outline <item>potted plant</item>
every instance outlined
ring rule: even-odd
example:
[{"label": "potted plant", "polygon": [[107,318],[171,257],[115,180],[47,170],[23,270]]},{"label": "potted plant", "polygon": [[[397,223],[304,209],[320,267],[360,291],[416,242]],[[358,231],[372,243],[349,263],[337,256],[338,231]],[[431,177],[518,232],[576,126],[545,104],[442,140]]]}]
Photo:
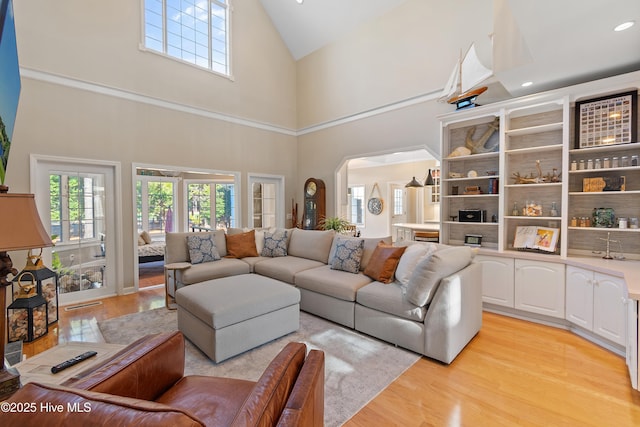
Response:
[{"label": "potted plant", "polygon": [[343,218],[337,217],[325,217],[320,220],[319,224],[323,230],[334,230],[338,233],[343,233],[348,230],[352,227],[351,223],[347,220]]}]

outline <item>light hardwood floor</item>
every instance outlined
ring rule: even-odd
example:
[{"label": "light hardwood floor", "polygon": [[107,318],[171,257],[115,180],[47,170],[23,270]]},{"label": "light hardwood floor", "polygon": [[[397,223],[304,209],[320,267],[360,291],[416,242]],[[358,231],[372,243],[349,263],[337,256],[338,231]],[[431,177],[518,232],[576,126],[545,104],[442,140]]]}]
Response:
[{"label": "light hardwood floor", "polygon": [[[424,357],[410,368],[347,423],[346,427],[398,426],[640,426],[640,393],[632,389],[624,359],[567,331],[484,312],[482,330],[449,367]],[[60,309],[60,322],[49,329],[49,335],[25,346],[26,355],[36,354],[60,342],[73,341],[101,341],[97,324],[100,320],[165,306],[163,288],[155,288],[134,294],[105,299],[101,305],[67,311]]]}]

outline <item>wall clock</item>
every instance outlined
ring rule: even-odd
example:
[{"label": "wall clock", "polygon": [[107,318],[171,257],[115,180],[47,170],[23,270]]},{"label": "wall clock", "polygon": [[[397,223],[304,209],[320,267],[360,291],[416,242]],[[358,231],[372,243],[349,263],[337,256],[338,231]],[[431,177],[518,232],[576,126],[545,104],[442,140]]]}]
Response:
[{"label": "wall clock", "polygon": [[378,196],[380,196],[380,191],[377,183],[375,182],[371,192],[370,197],[367,203],[367,207],[370,213],[375,214],[373,215],[378,215],[382,212],[383,208],[383,200],[379,197],[373,197],[377,189]]},{"label": "wall clock", "polygon": [[302,224],[302,228],[305,229],[311,230],[319,228],[319,223],[321,219],[326,217],[325,183],[322,180],[314,178],[308,178],[304,185],[304,207]]}]

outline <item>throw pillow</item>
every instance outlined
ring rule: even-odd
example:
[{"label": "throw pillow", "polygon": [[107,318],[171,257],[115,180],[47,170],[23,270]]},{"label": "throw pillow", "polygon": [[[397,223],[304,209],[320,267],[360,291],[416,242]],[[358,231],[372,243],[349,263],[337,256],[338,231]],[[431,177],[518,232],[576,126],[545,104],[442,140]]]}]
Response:
[{"label": "throw pillow", "polygon": [[140,235],[146,244],[150,244],[152,243],[152,239],[149,233],[145,230]]},{"label": "throw pillow", "polygon": [[423,257],[431,255],[436,250],[436,246],[434,244],[426,243],[415,243],[407,246],[407,248],[400,259],[395,274],[396,280],[405,286],[407,286],[416,266]]},{"label": "throw pillow", "polygon": [[256,248],[255,233],[255,229],[244,233],[225,236],[227,248],[227,257],[234,258],[255,257],[259,256]]},{"label": "throw pillow", "polygon": [[344,271],[356,274],[360,271],[360,264],[364,250],[364,240],[360,239],[351,239],[338,237],[336,244],[336,251],[331,265],[331,269]]},{"label": "throw pillow", "polygon": [[200,233],[187,236],[187,244],[189,251],[190,260],[191,264],[196,264],[210,262],[220,260],[221,258],[214,241],[214,233]]},{"label": "throw pillow", "polygon": [[144,246],[146,243],[140,234],[138,237],[138,246]]},{"label": "throw pillow", "polygon": [[415,268],[407,287],[407,296],[409,301],[418,306],[424,306],[430,302],[442,278],[446,277],[466,267],[472,261],[472,252],[470,247],[464,246],[458,247],[451,247],[439,250],[421,260]]},{"label": "throw pillow", "polygon": [[394,278],[394,274],[400,258],[406,249],[406,247],[397,247],[380,242],[376,247],[367,266],[363,273],[374,280],[384,283],[391,283]]},{"label": "throw pillow", "polygon": [[264,246],[262,250],[261,255],[267,257],[280,257],[287,256],[287,250],[288,234],[287,230],[281,229],[277,229],[274,231],[264,231]]}]

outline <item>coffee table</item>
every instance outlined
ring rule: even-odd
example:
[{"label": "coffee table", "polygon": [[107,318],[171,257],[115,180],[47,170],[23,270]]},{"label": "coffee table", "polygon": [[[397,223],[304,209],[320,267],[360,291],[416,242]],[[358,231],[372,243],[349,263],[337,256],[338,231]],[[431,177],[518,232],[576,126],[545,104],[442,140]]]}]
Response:
[{"label": "coffee table", "polygon": [[[22,385],[30,382],[34,382],[54,384],[60,384],[77,374],[107,359],[125,347],[126,345],[102,343],[74,342],[64,343],[38,354],[20,363],[13,365],[19,372]],[[51,367],[88,351],[96,351],[97,355],[83,361],[56,374],[51,374]]]}]

